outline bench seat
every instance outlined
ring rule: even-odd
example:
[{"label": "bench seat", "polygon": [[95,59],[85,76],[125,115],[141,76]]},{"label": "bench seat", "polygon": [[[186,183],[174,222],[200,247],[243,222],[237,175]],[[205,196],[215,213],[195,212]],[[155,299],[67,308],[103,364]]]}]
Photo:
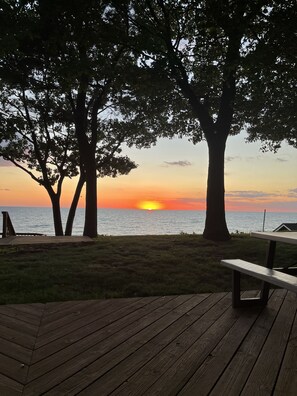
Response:
[{"label": "bench seat", "polygon": [[[233,281],[232,290],[233,306],[237,307],[245,305],[258,304],[266,305],[268,300],[269,284],[271,284],[291,291],[297,293],[297,277],[272,269],[271,269],[255,264],[239,259],[229,259],[227,260],[222,260],[221,264],[233,271]],[[264,282],[262,289],[261,296],[255,299],[240,299],[240,273],[243,273],[261,280]]]}]

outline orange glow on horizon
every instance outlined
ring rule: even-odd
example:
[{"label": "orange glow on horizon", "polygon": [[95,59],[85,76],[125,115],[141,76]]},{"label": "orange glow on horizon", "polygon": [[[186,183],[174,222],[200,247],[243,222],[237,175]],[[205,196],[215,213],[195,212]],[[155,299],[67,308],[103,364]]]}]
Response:
[{"label": "orange glow on horizon", "polygon": [[159,210],[164,208],[164,205],[161,203],[157,201],[141,201],[137,203],[137,208],[145,210]]},{"label": "orange glow on horizon", "polygon": [[[170,183],[159,183],[155,184],[146,182],[145,177],[143,184],[139,179],[128,183],[125,178],[117,180],[107,178],[98,182],[98,208],[125,209],[137,209],[149,211],[158,210],[205,210],[206,201],[204,190],[192,189],[186,185],[181,186]],[[51,207],[50,199],[45,189],[15,167],[0,167],[0,206],[8,206]],[[233,195],[226,196],[225,205],[226,211],[261,212],[265,209],[269,212],[289,212],[296,213],[296,199],[293,193],[289,194],[286,189],[276,192],[267,190],[267,197],[249,195],[243,190],[244,186],[240,186],[238,192],[236,186],[232,186],[227,190],[237,192]],[[69,209],[76,186],[76,178],[69,180],[65,180],[61,202],[61,207]],[[78,207],[85,208],[85,189],[82,189]],[[256,192],[260,190],[257,185]]]}]

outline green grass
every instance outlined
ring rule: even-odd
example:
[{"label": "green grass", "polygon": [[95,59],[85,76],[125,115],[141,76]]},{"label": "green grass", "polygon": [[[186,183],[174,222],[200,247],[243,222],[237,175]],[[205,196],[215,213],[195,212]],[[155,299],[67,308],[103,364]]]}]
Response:
[{"label": "green grass", "polygon": [[[154,236],[128,236],[116,237],[102,236],[97,239],[95,244],[83,246],[30,247],[6,248],[0,249],[0,303],[20,303],[70,300],[158,295],[215,292],[231,289],[231,271],[220,266],[219,262],[223,258],[240,258],[260,264],[264,263],[267,243],[241,234],[236,234],[230,241],[218,243],[205,240],[198,235]],[[294,264],[294,254],[296,258],[296,246],[278,244],[276,260],[281,263]],[[243,281],[243,288],[248,289],[256,288],[258,284],[256,280]]]}]

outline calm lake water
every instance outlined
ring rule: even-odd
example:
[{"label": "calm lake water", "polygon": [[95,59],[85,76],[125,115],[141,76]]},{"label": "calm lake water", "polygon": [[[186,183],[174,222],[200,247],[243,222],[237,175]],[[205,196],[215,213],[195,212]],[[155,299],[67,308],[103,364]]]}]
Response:
[{"label": "calm lake water", "polygon": [[[203,232],[205,219],[205,211],[200,211],[164,210],[156,211],[105,209],[98,209],[98,233],[105,235],[147,235],[191,233],[201,234]],[[1,211],[8,211],[15,229],[18,232],[32,232],[43,233],[49,235],[54,235],[54,231],[51,208],[37,207],[0,207]],[[226,215],[228,227],[230,232],[243,232],[248,233],[252,231],[262,231],[263,223],[263,212],[227,212]],[[266,212],[265,231],[272,231],[283,222],[297,222],[297,213],[284,213]],[[84,220],[84,209],[78,209],[77,212],[73,230],[73,235],[82,235]],[[68,209],[62,209],[64,223],[67,216]]]}]

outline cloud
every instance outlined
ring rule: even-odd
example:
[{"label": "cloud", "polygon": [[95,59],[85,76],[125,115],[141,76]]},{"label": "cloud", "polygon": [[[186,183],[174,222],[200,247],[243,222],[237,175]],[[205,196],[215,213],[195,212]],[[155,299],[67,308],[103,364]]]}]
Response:
[{"label": "cloud", "polygon": [[296,198],[297,196],[297,188],[293,188],[295,189],[290,189],[288,192],[288,196],[291,197],[292,197]]},{"label": "cloud", "polygon": [[168,161],[164,161],[164,163],[170,166],[181,166],[179,167],[191,166],[192,164],[192,163],[186,160],[182,161],[171,161],[173,162]]},{"label": "cloud", "polygon": [[261,159],[264,158],[259,155],[256,156],[251,156],[246,158],[246,159],[248,162],[253,161],[263,160]]},{"label": "cloud", "polygon": [[260,198],[265,198],[277,196],[277,194],[262,192],[264,191],[252,191],[254,190],[247,191],[249,190],[245,191],[244,190],[242,191],[231,191],[225,194],[227,198],[228,197],[233,198],[238,198],[242,199],[243,198],[247,199]]},{"label": "cloud", "polygon": [[226,156],[225,159],[226,162],[230,162],[234,160],[241,159],[241,157],[239,156],[232,156],[234,157],[230,156]]},{"label": "cloud", "polygon": [[12,191],[10,189],[2,188],[0,188],[0,191]]}]

